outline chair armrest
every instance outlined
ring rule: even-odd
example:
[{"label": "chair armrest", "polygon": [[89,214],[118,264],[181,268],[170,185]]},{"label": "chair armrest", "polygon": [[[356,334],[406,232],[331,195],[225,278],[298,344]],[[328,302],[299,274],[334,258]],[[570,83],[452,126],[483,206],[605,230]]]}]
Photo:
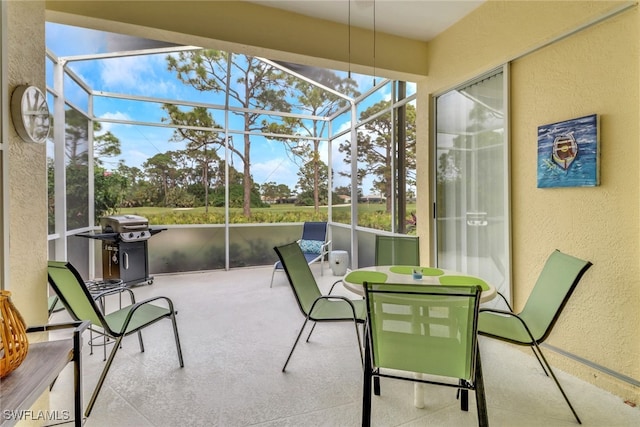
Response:
[{"label": "chair armrest", "polygon": [[167,297],[161,296],[157,296],[136,303],[128,307],[129,310],[125,319],[123,322],[121,331],[118,331],[118,333],[122,334],[126,331],[131,320],[135,312],[142,306],[157,300],[162,300],[166,301],[168,306],[167,308],[170,313],[175,313],[173,305],[172,300]]},{"label": "chair armrest", "polygon": [[356,311],[353,301],[351,299],[344,296],[334,295],[322,295],[317,297],[309,310],[309,317],[312,314],[316,304],[321,300],[331,300],[342,301],[348,303],[351,309],[353,318],[356,322],[361,320],[357,318]]},{"label": "chair armrest", "polygon": [[124,287],[119,287],[121,288],[116,288],[108,290],[103,291],[99,293],[91,294],[93,299],[96,300],[103,297],[110,295],[122,293],[126,292],[129,294],[130,298],[132,304],[136,302],[135,299],[135,295],[131,289]]},{"label": "chair armrest", "polygon": [[[513,310],[511,306],[504,295],[500,292],[498,291],[496,292],[499,297],[501,297],[502,300],[508,308],[509,313],[512,314],[513,314]],[[486,311],[491,311],[488,309],[486,309]],[[482,311],[482,310],[483,309],[479,310]]]},{"label": "chair armrest", "polygon": [[343,281],[344,280],[340,279],[336,281],[332,284],[332,285],[327,295],[327,296],[331,295],[332,292],[336,285],[343,282]]},{"label": "chair armrest", "polygon": [[529,336],[532,342],[537,343],[537,342],[525,321],[517,314],[513,313],[514,312],[504,310],[488,308],[481,308],[478,313],[486,312],[516,318],[521,324]]}]

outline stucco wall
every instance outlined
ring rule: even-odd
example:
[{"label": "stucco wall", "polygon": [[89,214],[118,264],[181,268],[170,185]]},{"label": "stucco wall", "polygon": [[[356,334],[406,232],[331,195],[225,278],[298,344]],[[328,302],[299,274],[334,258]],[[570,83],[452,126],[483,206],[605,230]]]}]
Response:
[{"label": "stucco wall", "polygon": [[[9,282],[6,286],[12,293],[12,299],[29,325],[46,323],[46,304],[47,282],[46,270],[47,254],[47,195],[45,159],[46,153],[44,145],[23,142],[15,131],[13,125],[9,122],[9,217],[9,263],[10,271]],[[45,83],[44,1],[7,2],[7,30],[8,93],[12,93],[16,86],[22,84],[36,85],[44,91]]]},{"label": "stucco wall", "polygon": [[[429,46],[429,77],[420,85],[421,111],[428,107],[428,97],[507,61],[525,55],[511,63],[511,166],[513,293],[516,309],[522,307],[547,256],[556,248],[595,263],[580,283],[548,341],[554,346],[636,380],[640,379],[640,337],[637,333],[640,317],[638,173],[639,116],[638,31],[640,19],[636,7],[529,54],[531,50],[618,7],[620,2],[583,2],[489,2],[436,39]],[[601,186],[594,188],[536,189],[537,126],[594,113],[601,117]],[[638,401],[640,391],[629,384],[553,352],[548,352],[553,364],[630,400]],[[428,164],[428,153],[423,144],[418,154],[420,164]],[[420,182],[426,182],[426,171],[421,170]],[[425,138],[429,127],[422,127],[421,136]]]},{"label": "stucco wall", "polygon": [[[4,286],[12,292],[12,299],[28,325],[39,325],[47,323],[47,278],[46,273],[47,251],[47,193],[45,160],[46,156],[45,146],[23,142],[17,134],[7,114],[3,117],[4,123],[8,128],[9,162],[9,205],[4,207],[9,216],[9,280]],[[3,88],[10,95],[17,85],[25,84],[35,85],[45,91],[45,58],[44,27],[45,6],[43,1],[6,2],[7,22],[6,58],[7,62],[7,87]],[[46,410],[49,406],[48,393],[44,393],[31,408],[35,411]],[[20,426],[36,426],[40,424],[37,420],[25,420],[18,422]],[[30,339],[41,339],[44,337],[31,337]]]}]

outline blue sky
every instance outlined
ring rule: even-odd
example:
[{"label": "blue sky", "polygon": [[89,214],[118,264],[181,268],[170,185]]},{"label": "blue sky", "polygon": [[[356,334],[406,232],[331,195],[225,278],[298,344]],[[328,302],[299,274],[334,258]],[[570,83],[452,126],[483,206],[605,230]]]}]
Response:
[{"label": "blue sky", "polygon": [[[224,104],[224,93],[200,92],[185,85],[167,70],[166,53],[161,54],[133,56],[97,60],[69,62],[69,66],[93,91],[98,91],[165,99]],[[56,57],[65,57],[131,50],[154,47],[163,47],[161,43],[114,34],[51,23],[46,24],[46,46]],[[174,130],[168,128],[109,123],[103,122],[103,129],[111,131],[121,142],[122,158],[128,166],[141,166],[147,159],[160,152],[184,148],[181,143],[168,142]],[[299,167],[291,161],[281,143],[260,137],[252,137],[251,166],[254,181],[259,184],[271,181],[294,188],[298,179],[296,173]],[[132,101],[101,97],[94,99],[94,112],[97,117],[158,123],[166,116],[157,103]],[[86,112],[88,107],[88,98],[83,90],[69,79],[65,79],[65,98]],[[347,185],[347,179],[339,176],[338,171],[348,171],[350,167],[341,160],[335,142],[333,152],[334,186]],[[352,75],[360,82],[361,92],[371,87],[373,80],[371,76]],[[242,122],[230,114],[230,128],[242,130]],[[382,90],[367,106],[389,96],[389,90]],[[48,60],[47,71],[47,86],[53,86],[52,67]],[[213,111],[216,122],[224,125],[224,111]],[[321,144],[321,159],[327,164],[327,142]],[[370,193],[371,183],[365,183],[363,190],[365,194]],[[242,162],[235,158],[234,166],[241,170]],[[115,167],[119,158],[105,164]],[[333,123],[340,128],[347,127],[346,123]],[[234,138],[238,144],[242,140],[239,135]]]}]

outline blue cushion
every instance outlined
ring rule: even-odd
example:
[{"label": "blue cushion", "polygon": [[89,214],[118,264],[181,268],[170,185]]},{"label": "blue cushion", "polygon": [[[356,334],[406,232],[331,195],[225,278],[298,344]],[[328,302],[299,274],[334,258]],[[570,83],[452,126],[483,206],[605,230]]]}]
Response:
[{"label": "blue cushion", "polygon": [[324,242],[323,241],[315,240],[300,240],[299,245],[302,251],[302,252],[307,253],[320,254],[322,249],[323,244]]}]

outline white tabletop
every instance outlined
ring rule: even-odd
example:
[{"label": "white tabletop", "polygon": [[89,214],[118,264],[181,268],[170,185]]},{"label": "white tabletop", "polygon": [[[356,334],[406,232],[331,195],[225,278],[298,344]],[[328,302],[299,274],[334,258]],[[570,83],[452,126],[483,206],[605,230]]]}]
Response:
[{"label": "white tabletop", "polygon": [[386,274],[386,279],[380,281],[386,283],[418,284],[433,285],[438,285],[442,284],[440,278],[447,276],[465,276],[475,280],[481,280],[486,283],[489,289],[481,291],[480,302],[486,302],[492,300],[497,295],[495,287],[489,283],[478,277],[456,271],[434,268],[424,267],[420,267],[425,273],[429,272],[433,274],[423,274],[422,279],[414,279],[412,274],[405,274],[392,271],[392,269],[402,269],[410,271],[418,267],[406,266],[371,266],[354,270],[348,273],[343,279],[344,286],[349,290],[359,295],[364,296],[364,288],[362,283],[355,283],[348,280],[350,274],[357,272],[377,272]]}]

